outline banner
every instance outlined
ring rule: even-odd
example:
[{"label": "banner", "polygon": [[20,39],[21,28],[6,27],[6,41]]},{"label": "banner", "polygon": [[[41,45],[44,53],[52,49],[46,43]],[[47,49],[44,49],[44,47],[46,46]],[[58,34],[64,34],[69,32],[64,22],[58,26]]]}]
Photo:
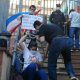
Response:
[{"label": "banner", "polygon": [[37,20],[41,21],[42,23],[43,21],[43,17],[38,15],[31,15],[25,14],[24,16],[23,14],[22,22],[21,29],[34,30],[36,29],[33,27],[33,23]]}]

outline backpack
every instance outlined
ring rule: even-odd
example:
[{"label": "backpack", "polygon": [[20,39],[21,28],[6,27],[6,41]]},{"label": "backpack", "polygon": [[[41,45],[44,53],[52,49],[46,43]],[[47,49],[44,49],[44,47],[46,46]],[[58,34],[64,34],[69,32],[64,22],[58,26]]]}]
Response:
[{"label": "backpack", "polygon": [[58,24],[56,25],[62,26],[65,21],[65,19],[64,14],[59,10],[55,10],[57,11],[52,12],[52,14],[51,14],[49,19],[51,23]]}]

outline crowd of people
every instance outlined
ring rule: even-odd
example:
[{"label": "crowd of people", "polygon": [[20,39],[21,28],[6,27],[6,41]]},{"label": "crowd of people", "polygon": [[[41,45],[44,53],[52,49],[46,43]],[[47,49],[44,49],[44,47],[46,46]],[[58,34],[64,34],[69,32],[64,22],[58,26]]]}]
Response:
[{"label": "crowd of people", "polygon": [[[48,44],[48,71],[49,79],[52,80],[57,80],[57,69],[56,71],[57,64],[57,60],[60,54],[62,54],[63,57],[66,70],[71,80],[78,80],[78,79],[75,74],[71,61],[71,50],[74,50],[79,51],[79,37],[80,21],[80,15],[76,10],[72,9],[70,11],[69,16],[67,22],[63,12],[60,11],[60,6],[58,3],[56,6],[56,10],[52,12],[52,13],[49,18],[49,22],[50,20],[51,24],[45,23],[47,24],[45,24],[37,20],[35,21],[33,25],[35,29],[38,32],[35,35],[36,40],[34,41],[31,41],[28,46],[28,47],[26,46],[25,41],[25,40],[27,36],[28,35],[23,33],[21,38],[20,39],[18,44],[18,48],[17,50],[21,52],[22,53],[23,53],[24,62],[23,63],[23,69],[21,73],[20,73],[22,76],[24,80],[35,80],[36,77],[37,79],[42,80],[48,80],[48,77],[45,71],[42,70],[43,58],[41,54],[37,51],[37,44],[36,39],[37,40],[41,42],[41,44],[45,42],[45,40]],[[29,9],[29,15],[34,15],[35,13],[36,7],[33,5],[31,5]],[[65,25],[69,24],[67,23],[70,22],[69,33],[69,35],[65,35],[64,30]],[[75,47],[74,44],[74,40],[75,42]],[[75,41],[74,39],[75,36]]]}]

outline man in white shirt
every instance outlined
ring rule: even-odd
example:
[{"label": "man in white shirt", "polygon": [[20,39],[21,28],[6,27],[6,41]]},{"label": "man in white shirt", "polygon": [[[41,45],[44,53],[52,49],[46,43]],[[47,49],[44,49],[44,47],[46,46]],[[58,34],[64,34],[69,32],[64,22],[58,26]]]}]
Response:
[{"label": "man in white shirt", "polygon": [[[79,35],[80,23],[80,14],[76,11],[73,9],[70,10],[69,18],[71,22],[70,26],[69,35],[69,36],[72,40],[73,44],[73,48],[71,49],[74,49],[74,37],[75,37],[75,48],[77,52],[79,49]],[[74,35],[75,35],[75,36],[74,36]]]}]

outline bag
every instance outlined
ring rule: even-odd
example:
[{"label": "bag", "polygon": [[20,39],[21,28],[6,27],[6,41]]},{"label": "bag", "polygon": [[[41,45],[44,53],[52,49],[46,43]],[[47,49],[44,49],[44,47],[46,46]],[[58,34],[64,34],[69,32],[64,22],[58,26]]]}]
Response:
[{"label": "bag", "polygon": [[5,51],[8,47],[9,49],[9,39],[11,36],[11,34],[10,33],[6,31],[2,31],[0,34],[0,49],[5,49]]},{"label": "bag", "polygon": [[0,48],[7,48],[7,40],[5,39],[0,39]]}]

